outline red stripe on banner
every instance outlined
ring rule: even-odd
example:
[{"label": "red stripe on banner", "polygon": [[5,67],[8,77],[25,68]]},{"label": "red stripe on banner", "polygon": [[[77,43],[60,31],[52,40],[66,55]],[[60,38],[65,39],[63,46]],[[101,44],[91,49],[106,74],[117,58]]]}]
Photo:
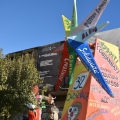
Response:
[{"label": "red stripe on banner", "polygon": [[59,88],[59,87],[64,79],[68,72],[69,64],[69,55],[67,47],[66,42],[64,42],[64,52],[63,50],[62,56],[60,68],[59,74],[56,86],[55,87],[56,92]]}]

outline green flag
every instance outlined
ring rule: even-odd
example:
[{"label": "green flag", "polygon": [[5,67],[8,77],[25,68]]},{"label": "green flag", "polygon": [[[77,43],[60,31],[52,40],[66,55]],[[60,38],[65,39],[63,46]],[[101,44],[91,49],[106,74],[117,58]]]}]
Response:
[{"label": "green flag", "polygon": [[[76,54],[73,48],[68,44],[67,45],[69,53],[69,62],[70,60],[69,65],[69,81],[70,79],[69,85],[71,85],[73,80],[74,67],[76,62]],[[77,17],[77,13],[76,0],[74,0],[73,10],[72,14],[71,27],[70,32],[72,32],[78,25]]]},{"label": "green flag", "polygon": [[71,31],[69,32],[72,32],[78,25],[77,17],[77,13],[76,0],[74,0],[74,3],[72,15],[71,26]]},{"label": "green flag", "polygon": [[76,61],[76,54],[73,48],[67,43],[67,45],[69,53],[69,85],[71,85],[73,81],[74,68]]}]

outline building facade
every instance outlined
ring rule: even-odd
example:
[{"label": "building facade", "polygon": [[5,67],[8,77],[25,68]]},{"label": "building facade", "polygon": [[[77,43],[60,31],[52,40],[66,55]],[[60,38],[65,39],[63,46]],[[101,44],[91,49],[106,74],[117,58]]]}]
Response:
[{"label": "building facade", "polygon": [[62,53],[54,53],[54,50],[58,48],[59,46],[63,44],[64,41],[60,41],[55,43],[42,46],[40,46],[24,50],[20,51],[19,51],[12,53],[9,54],[11,58],[12,59],[17,58],[15,57],[20,56],[22,57],[27,53],[35,59],[35,65],[40,74],[40,79],[43,79],[44,81],[44,83],[40,85],[40,89],[41,88],[45,85],[49,86],[53,89],[50,91],[49,90],[47,94],[46,92],[46,96],[49,92],[53,97],[56,97],[55,103],[58,108],[59,108],[61,112],[62,111],[64,104],[64,102],[66,98],[67,91],[69,86],[69,83],[68,74],[65,78],[60,87],[59,91],[56,92],[54,89],[55,86],[57,82],[59,71],[61,60]]}]

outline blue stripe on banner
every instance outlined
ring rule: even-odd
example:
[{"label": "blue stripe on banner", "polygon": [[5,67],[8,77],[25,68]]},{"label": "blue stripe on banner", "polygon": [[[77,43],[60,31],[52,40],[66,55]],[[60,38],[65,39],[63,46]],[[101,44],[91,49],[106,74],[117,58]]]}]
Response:
[{"label": "blue stripe on banner", "polygon": [[114,97],[113,93],[105,80],[95,60],[89,47],[88,42],[81,43],[70,39],[68,39],[68,43],[74,48],[80,58],[82,62],[85,66],[88,71],[92,74],[97,81],[108,94],[112,97]]}]

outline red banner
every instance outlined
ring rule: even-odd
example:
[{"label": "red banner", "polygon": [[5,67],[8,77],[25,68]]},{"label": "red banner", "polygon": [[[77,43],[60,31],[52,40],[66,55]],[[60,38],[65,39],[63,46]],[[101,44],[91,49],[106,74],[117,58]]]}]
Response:
[{"label": "red banner", "polygon": [[69,55],[67,47],[66,42],[64,42],[64,50],[63,50],[61,62],[59,74],[57,82],[55,89],[56,91],[60,88],[59,87],[64,79],[68,72],[69,64]]}]

